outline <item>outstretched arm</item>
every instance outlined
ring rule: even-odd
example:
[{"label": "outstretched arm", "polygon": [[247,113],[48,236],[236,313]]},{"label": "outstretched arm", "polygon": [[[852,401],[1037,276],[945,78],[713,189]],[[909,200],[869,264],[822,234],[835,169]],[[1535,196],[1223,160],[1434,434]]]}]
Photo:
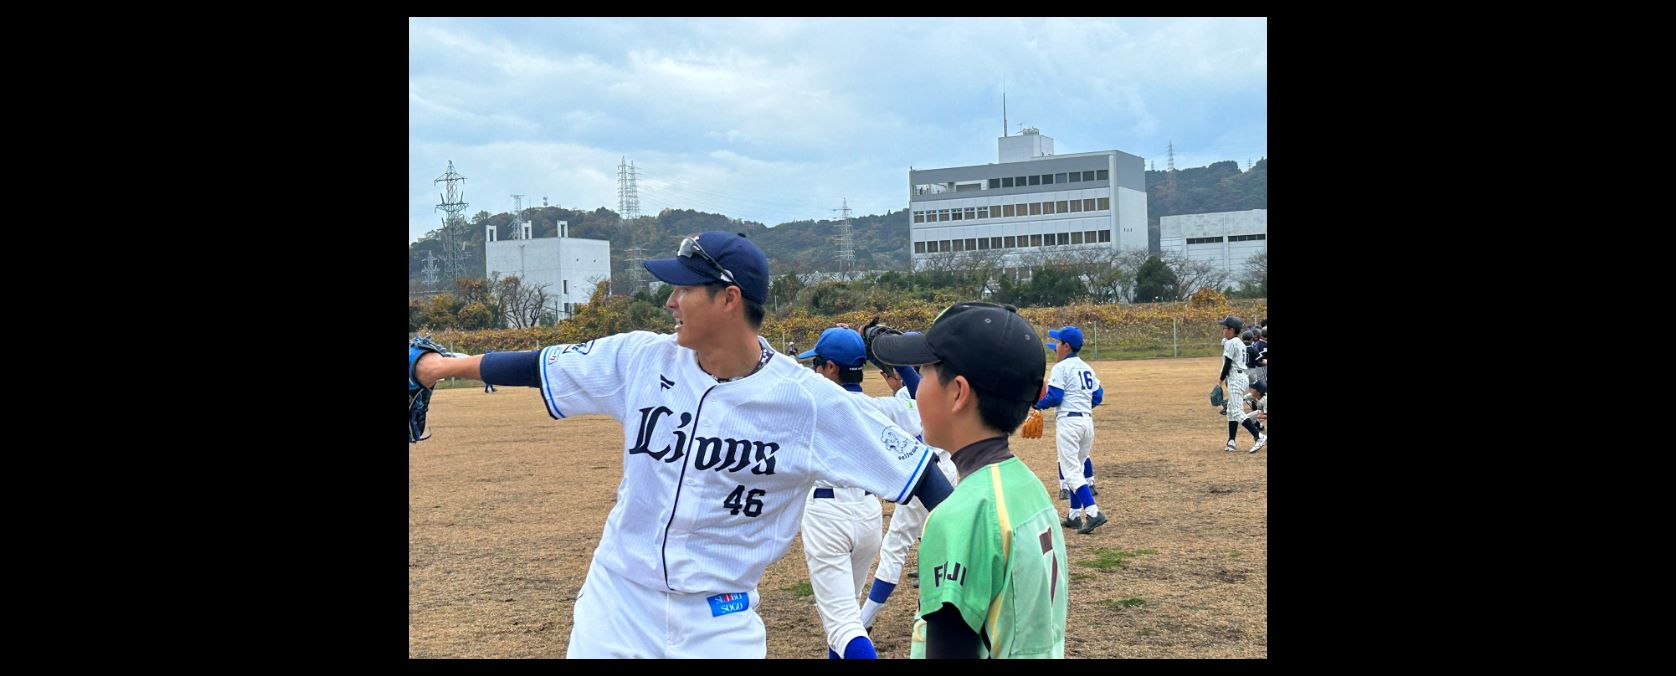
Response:
[{"label": "outstretched arm", "polygon": [[522,351],[518,352],[502,352],[459,358],[448,358],[436,353],[426,353],[415,365],[415,376],[420,385],[429,388],[442,378],[468,378],[496,385],[539,387],[539,351]]}]

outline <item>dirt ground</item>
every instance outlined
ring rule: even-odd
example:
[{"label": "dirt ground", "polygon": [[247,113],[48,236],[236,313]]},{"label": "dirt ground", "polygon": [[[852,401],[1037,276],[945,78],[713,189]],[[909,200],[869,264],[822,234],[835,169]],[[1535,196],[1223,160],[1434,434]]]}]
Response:
[{"label": "dirt ground", "polygon": [[[1205,399],[1218,369],[1215,358],[1093,362],[1107,396],[1096,412],[1094,458],[1099,505],[1113,520],[1089,536],[1065,531],[1071,570],[1067,658],[1267,658],[1266,471],[1269,448],[1247,455],[1252,439],[1240,430],[1241,453],[1225,454],[1226,423]],[[601,415],[554,421],[545,414],[537,389],[503,387],[491,395],[476,387],[437,391],[430,420],[434,438],[409,447],[409,657],[563,658],[567,648],[572,608],[621,478],[623,429]],[[797,540],[782,559],[769,566],[759,587],[770,658],[825,658],[824,638],[811,596],[803,595],[808,572]],[[905,579],[870,632],[882,658],[906,658],[917,590]],[[1034,469],[1052,496],[1058,496],[1051,418],[1043,439],[1012,438],[1012,450]],[[874,395],[887,394],[874,373],[863,386]],[[911,553],[906,570],[917,568]]]}]

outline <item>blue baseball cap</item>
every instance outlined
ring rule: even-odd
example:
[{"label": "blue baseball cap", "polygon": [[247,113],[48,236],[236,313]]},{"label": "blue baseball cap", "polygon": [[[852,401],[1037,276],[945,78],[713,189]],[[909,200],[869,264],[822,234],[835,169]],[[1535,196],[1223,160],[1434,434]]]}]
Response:
[{"label": "blue baseball cap", "polygon": [[769,287],[769,266],[765,254],[742,233],[711,231],[683,241],[676,257],[646,260],[642,265],[659,280],[674,285],[699,285],[726,280],[723,272],[732,277],[732,283],[740,287],[743,297],[758,303],[766,303]]},{"label": "blue baseball cap", "polygon": [[837,363],[846,369],[860,370],[866,361],[866,349],[861,335],[852,329],[840,327],[831,327],[823,331],[813,349],[798,355],[798,359],[807,359],[817,356]]},{"label": "blue baseball cap", "polygon": [[[1083,345],[1084,339],[1082,332],[1077,328],[1069,325],[1057,330],[1050,330],[1049,334],[1051,338],[1067,343],[1073,351],[1079,351]],[[1048,344],[1050,348],[1053,345]]]}]

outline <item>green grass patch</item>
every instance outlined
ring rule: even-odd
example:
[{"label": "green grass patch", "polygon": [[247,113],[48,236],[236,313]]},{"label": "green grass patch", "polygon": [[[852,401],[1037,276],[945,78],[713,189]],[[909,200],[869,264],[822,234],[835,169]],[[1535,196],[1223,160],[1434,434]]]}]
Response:
[{"label": "green grass patch", "polygon": [[1140,607],[1144,606],[1146,602],[1144,599],[1131,597],[1126,599],[1116,600],[1107,599],[1100,602],[1104,606],[1118,609]]},{"label": "green grass patch", "polygon": [[1095,559],[1080,561],[1076,565],[1103,570],[1108,570],[1116,568],[1127,568],[1127,560],[1138,556],[1156,554],[1156,550],[1144,549],[1128,551],[1119,549],[1100,548],[1094,550]]},{"label": "green grass patch", "polygon": [[784,588],[782,590],[793,594],[798,597],[807,597],[813,594],[811,582],[804,581]]}]

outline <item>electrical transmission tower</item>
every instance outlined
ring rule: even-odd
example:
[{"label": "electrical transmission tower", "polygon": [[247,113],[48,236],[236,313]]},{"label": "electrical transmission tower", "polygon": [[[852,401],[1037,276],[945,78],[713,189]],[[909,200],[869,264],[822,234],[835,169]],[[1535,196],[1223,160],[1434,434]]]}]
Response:
[{"label": "electrical transmission tower", "polygon": [[632,220],[640,216],[637,189],[637,174],[633,163],[626,160],[626,155],[619,167],[619,212],[624,220]]},{"label": "electrical transmission tower", "polygon": [[519,195],[515,194],[510,196],[514,199],[514,214],[512,239],[521,239],[523,230],[524,216],[523,200],[524,195]]},{"label": "electrical transmission tower", "polygon": [[842,207],[834,210],[841,213],[842,218],[837,227],[837,233],[834,238],[837,245],[836,258],[839,264],[839,271],[844,279],[848,280],[854,271],[854,253],[851,220],[850,216],[851,210],[847,205],[847,198],[845,198]]},{"label": "electrical transmission tower", "polygon": [[450,159],[446,173],[432,182],[445,184],[437,210],[444,211],[440,242],[442,246],[442,284],[452,284],[453,280],[465,274],[464,266],[465,250],[468,243],[462,213],[468,205],[463,199],[463,182],[466,178],[458,173]]},{"label": "electrical transmission tower", "polygon": [[646,258],[645,249],[640,247],[634,247],[626,250],[625,255],[628,266],[626,271],[630,287],[635,293],[643,289],[643,262]]},{"label": "electrical transmission tower", "polygon": [[437,259],[433,252],[427,252],[426,264],[422,270],[424,287],[428,290],[436,290],[438,285],[439,275],[440,271],[436,265]]}]

